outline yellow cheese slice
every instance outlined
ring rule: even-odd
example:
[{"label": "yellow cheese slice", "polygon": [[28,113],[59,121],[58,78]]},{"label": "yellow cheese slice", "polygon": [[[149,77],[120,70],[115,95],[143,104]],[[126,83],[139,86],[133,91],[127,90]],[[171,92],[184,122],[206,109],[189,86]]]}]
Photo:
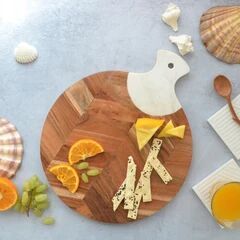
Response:
[{"label": "yellow cheese slice", "polygon": [[174,128],[174,126],[172,120],[170,120],[163,129],[158,136],[159,138],[162,137],[169,137],[172,135],[167,134],[168,131]]},{"label": "yellow cheese slice", "polygon": [[182,126],[179,126],[175,128],[169,130],[165,133],[171,136],[176,136],[174,137],[182,138],[184,137],[185,129],[185,125],[180,125]]},{"label": "yellow cheese slice", "polygon": [[139,150],[141,150],[147,143],[152,137],[159,128],[163,125],[164,121],[165,120],[159,119],[143,118],[139,118],[137,121],[135,127],[136,127],[137,143],[138,141]]}]

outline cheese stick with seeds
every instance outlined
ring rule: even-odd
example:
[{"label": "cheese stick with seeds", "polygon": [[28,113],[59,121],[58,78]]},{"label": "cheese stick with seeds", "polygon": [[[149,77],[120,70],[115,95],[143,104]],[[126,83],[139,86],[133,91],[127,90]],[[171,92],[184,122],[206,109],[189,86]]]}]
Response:
[{"label": "cheese stick with seeds", "polygon": [[167,170],[158,159],[154,157],[155,158],[150,159],[150,163],[154,169],[166,185],[167,184],[172,180],[172,178],[168,171]]},{"label": "cheese stick with seeds", "polygon": [[134,199],[135,182],[136,178],[136,164],[135,164],[132,156],[129,156],[128,159],[128,165],[127,169],[126,184],[125,194],[124,209],[130,210],[128,209],[133,209]]},{"label": "cheese stick with seeds", "polygon": [[126,182],[126,180],[124,180],[121,186],[120,186],[118,191],[117,191],[112,199],[113,207],[113,211],[117,211],[116,210],[120,204],[123,200],[125,196]]},{"label": "cheese stick with seeds", "polygon": [[156,158],[160,150],[162,144],[162,140],[155,138],[153,141],[152,145],[143,170],[143,177],[142,181],[143,187],[142,185],[143,197],[143,202],[147,202],[152,201],[151,192],[151,182],[150,184],[151,179],[150,179],[153,168],[153,167],[150,162],[151,162],[151,159]]}]

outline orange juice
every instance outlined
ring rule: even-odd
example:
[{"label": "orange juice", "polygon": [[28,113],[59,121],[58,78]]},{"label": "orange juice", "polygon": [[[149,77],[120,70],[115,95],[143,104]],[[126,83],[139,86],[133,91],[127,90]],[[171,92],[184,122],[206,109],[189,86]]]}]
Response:
[{"label": "orange juice", "polygon": [[213,196],[212,201],[211,208],[212,206],[212,213],[215,218],[221,223],[228,222],[233,222],[239,220],[240,220],[240,183],[236,182],[231,182],[233,183],[229,183],[225,184],[217,190]]}]

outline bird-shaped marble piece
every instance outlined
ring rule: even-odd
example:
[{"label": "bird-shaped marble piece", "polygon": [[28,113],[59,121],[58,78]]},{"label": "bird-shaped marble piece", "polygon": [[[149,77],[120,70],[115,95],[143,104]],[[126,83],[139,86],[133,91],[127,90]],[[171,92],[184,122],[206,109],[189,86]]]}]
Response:
[{"label": "bird-shaped marble piece", "polygon": [[150,72],[144,73],[129,73],[127,81],[128,92],[131,99],[136,106],[138,108],[143,112],[150,115],[155,116],[163,116],[171,114],[175,112],[181,108],[181,106],[175,92],[175,85],[178,79],[187,74],[190,70],[189,66],[181,57],[174,53],[169,51],[163,50],[158,51],[156,64]]},{"label": "bird-shaped marble piece", "polygon": [[[159,50],[157,56],[157,61],[152,70],[146,73],[132,73],[116,71],[101,72],[87,77],[77,82],[61,95],[51,109],[44,124],[41,141],[41,159],[47,177],[55,192],[67,205],[81,214],[95,220],[116,223],[125,223],[131,221],[127,218],[127,214],[123,207],[114,212],[112,208],[112,198],[119,188],[126,176],[126,171],[128,156],[132,156],[137,166],[137,180],[147,158],[152,140],[140,151],[137,144],[135,127],[136,120],[141,117],[162,118],[167,122],[171,119],[176,126],[181,125],[186,125],[185,135],[183,139],[170,138],[164,139],[158,158],[166,168],[174,180],[167,185],[154,173],[151,177],[151,188],[153,201],[146,204],[141,204],[138,213],[138,219],[150,216],[165,206],[176,194],[180,189],[187,175],[192,156],[192,141],[190,128],[187,119],[175,92],[175,85],[177,80],[189,72],[189,66],[179,55],[165,50]],[[82,138],[92,139],[100,143],[104,149],[104,153],[89,159],[90,166],[102,169],[101,174],[95,178],[91,178],[88,185],[81,182],[78,190],[74,195],[69,193],[47,169],[51,166],[66,161],[70,147],[73,143]]]}]

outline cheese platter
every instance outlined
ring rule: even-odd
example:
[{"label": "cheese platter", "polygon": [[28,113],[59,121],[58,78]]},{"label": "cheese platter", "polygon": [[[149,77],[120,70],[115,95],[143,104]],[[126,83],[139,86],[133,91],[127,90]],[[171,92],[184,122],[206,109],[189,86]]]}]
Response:
[{"label": "cheese platter", "polygon": [[[100,72],[84,78],[74,84],[61,95],[50,109],[43,127],[40,148],[42,165],[50,184],[55,192],[65,204],[82,215],[94,220],[112,223],[125,223],[144,218],[157,212],[173,199],[181,187],[188,173],[192,157],[192,140],[190,127],[187,118],[175,92],[175,85],[178,79],[187,74],[190,70],[186,62],[177,54],[164,50],[158,50],[156,63],[153,69],[146,73],[136,73],[116,71]],[[73,186],[73,177],[66,179],[58,166],[70,169],[74,173],[74,189]],[[94,147],[94,151],[90,154],[83,149],[83,142]],[[88,168],[87,172],[82,169],[83,164],[79,167],[82,161]]]}]

